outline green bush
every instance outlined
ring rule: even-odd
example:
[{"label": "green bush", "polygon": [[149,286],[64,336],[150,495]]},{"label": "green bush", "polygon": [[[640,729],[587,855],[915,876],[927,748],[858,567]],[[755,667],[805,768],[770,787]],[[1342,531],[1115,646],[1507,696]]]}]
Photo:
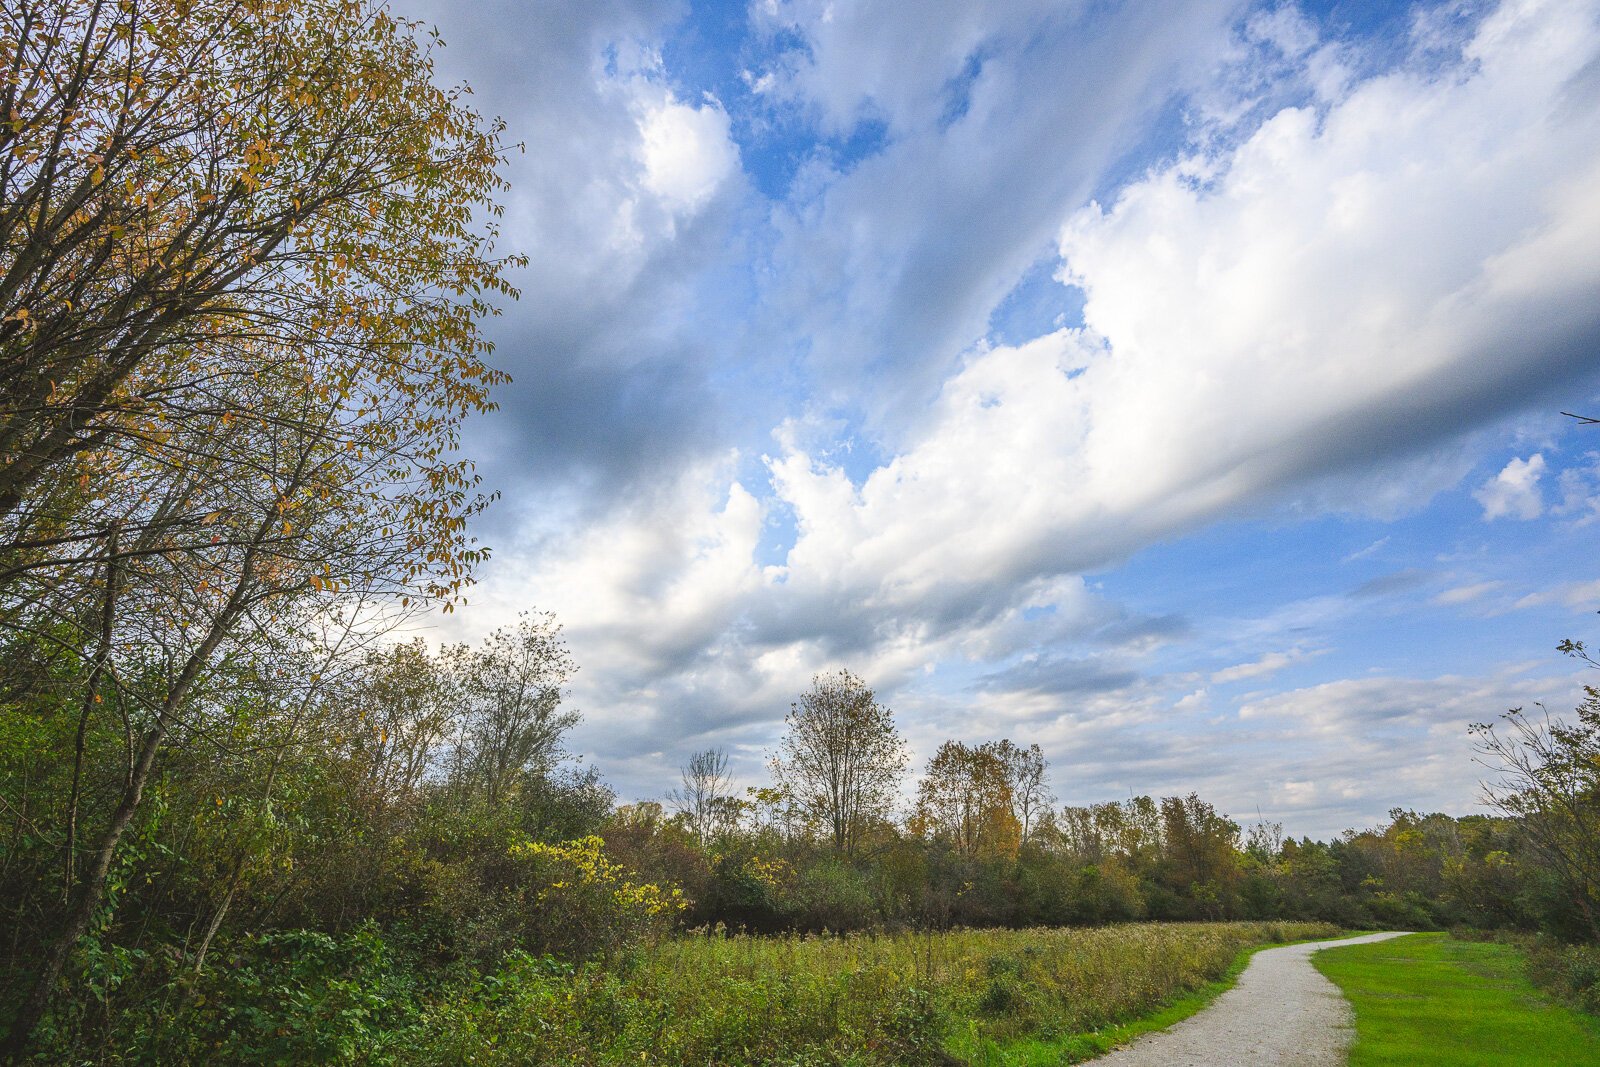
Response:
[{"label": "green bush", "polygon": [[1600,1015],[1600,945],[1586,944],[1565,944],[1542,936],[1534,942],[1527,954],[1527,969],[1530,980],[1577,1008],[1592,1014]]},{"label": "green bush", "polygon": [[[150,962],[140,975],[140,996],[126,998],[100,1039],[99,1061],[130,1064],[233,1063],[284,1065],[319,1063],[389,1062],[378,1053],[389,1034],[408,1025],[417,1013],[417,990],[404,970],[395,966],[381,937],[368,926],[340,938],[307,930],[287,930],[242,940],[214,951],[209,969],[197,977],[182,969],[179,957]],[[49,1063],[82,1059],[83,1039],[75,1042],[76,1056],[51,1043],[52,1029],[47,1025],[39,1057]]]}]

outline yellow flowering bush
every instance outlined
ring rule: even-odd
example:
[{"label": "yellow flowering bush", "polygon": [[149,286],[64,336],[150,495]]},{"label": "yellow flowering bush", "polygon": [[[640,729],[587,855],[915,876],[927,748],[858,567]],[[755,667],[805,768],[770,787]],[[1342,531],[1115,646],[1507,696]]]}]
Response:
[{"label": "yellow flowering bush", "polygon": [[613,954],[667,930],[689,904],[678,887],[634,881],[634,872],[606,856],[602,838],[591,836],[554,844],[532,841],[512,845],[508,856],[523,868],[527,927],[537,933],[532,948],[575,958]]}]

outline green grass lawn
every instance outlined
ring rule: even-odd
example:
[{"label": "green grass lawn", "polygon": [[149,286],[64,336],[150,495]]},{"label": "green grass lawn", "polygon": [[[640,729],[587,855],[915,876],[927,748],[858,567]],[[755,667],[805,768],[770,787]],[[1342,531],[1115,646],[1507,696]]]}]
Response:
[{"label": "green grass lawn", "polygon": [[1452,940],[1445,934],[1419,934],[1393,940],[1321,951],[1312,958],[1316,967],[1342,989],[1355,1008],[1357,1037],[1350,1060],[1352,1067],[1381,1064],[1432,1065],[1600,1065],[1600,1021],[1551,1002],[1526,981],[1519,952],[1510,945]]}]

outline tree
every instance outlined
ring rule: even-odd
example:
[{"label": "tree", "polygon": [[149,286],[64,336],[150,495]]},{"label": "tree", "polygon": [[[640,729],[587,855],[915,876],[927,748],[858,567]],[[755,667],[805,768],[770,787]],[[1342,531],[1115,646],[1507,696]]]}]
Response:
[{"label": "tree", "polygon": [[871,823],[888,819],[907,761],[905,745],[894,725],[890,710],[877,701],[873,692],[860,678],[843,669],[832,673],[815,675],[810,689],[792,704],[786,719],[787,731],[772,764],[778,787],[787,793],[802,815],[823,827],[835,851],[852,854]]},{"label": "tree", "polygon": [[1213,920],[1222,918],[1239,871],[1236,859],[1240,828],[1192,792],[1186,797],[1165,797],[1160,802],[1164,880],[1173,888],[1184,891],[1205,908]]},{"label": "tree", "polygon": [[703,846],[717,833],[728,828],[731,815],[735,820],[741,805],[729,792],[731,784],[727,755],[722,749],[715,748],[694,753],[681,770],[681,789],[673,790],[669,796],[670,801],[687,822],[690,831]]},{"label": "tree", "polygon": [[[436,369],[435,359],[408,359],[409,344],[469,355],[476,349],[470,319],[489,310],[476,294],[509,291],[487,253],[491,236],[474,228],[474,211],[497,186],[498,132],[431,82],[431,58],[412,30],[367,0],[145,0],[4,0],[0,8],[0,248],[0,516],[12,517],[54,471],[111,443],[155,437],[198,411],[173,385],[218,380],[212,354],[250,337],[290,348],[310,341],[347,359],[323,384],[335,391],[375,374],[403,389]],[[25,544],[33,515],[7,533]]]},{"label": "tree", "polygon": [[561,709],[562,689],[576,668],[553,613],[521,614],[515,627],[500,627],[490,634],[481,647],[457,646],[450,657],[459,679],[458,698],[461,702],[464,729],[455,758],[457,783],[479,791],[492,807],[504,801],[525,779],[546,779],[562,756],[561,739],[580,720],[579,712]]},{"label": "tree", "polygon": [[[1600,687],[1584,686],[1585,699],[1576,709],[1576,721],[1565,721],[1543,713],[1535,717],[1515,708],[1503,714],[1504,732],[1494,724],[1474,724],[1479,758],[1497,777],[1482,784],[1487,803],[1515,822],[1543,867],[1556,882],[1568,913],[1553,924],[1600,943]],[[1600,666],[1580,641],[1565,641],[1560,650],[1594,668]]]},{"label": "tree", "polygon": [[487,391],[504,377],[486,367],[476,322],[494,295],[513,295],[492,252],[499,131],[432,82],[431,57],[412,30],[367,0],[155,0],[0,0],[0,405],[0,630],[83,661],[78,735],[110,716],[128,740],[109,804],[95,826],[78,826],[75,788],[62,832],[70,894],[53,917],[34,988],[17,1010],[8,1052],[22,1050],[70,954],[103,900],[106,875],[164,748],[180,728],[228,711],[206,688],[212,673],[258,660],[269,671],[273,650],[358,596],[454,603],[481,557],[465,523],[484,503],[469,463],[453,454],[462,418],[491,406]]},{"label": "tree", "polygon": [[993,856],[1014,856],[1020,842],[1020,824],[1014,813],[1014,801],[1007,764],[994,745],[971,746],[946,740],[931,759],[919,787],[912,828],[923,836],[948,841],[962,857]]},{"label": "tree", "polygon": [[1040,746],[1035,743],[1023,749],[1006,738],[985,746],[999,759],[1004,768],[1011,799],[1012,813],[1019,827],[1021,844],[1027,844],[1040,817],[1048,812],[1055,799],[1046,780],[1048,765]]}]

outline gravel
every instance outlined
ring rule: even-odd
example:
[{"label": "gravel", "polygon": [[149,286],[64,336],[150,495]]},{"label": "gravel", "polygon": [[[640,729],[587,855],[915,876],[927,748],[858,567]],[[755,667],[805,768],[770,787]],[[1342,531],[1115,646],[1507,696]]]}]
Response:
[{"label": "gravel", "polygon": [[1097,1067],[1237,1067],[1241,1065],[1294,1065],[1298,1067],[1333,1067],[1344,1064],[1353,1034],[1353,1012],[1337,987],[1313,968],[1309,956],[1322,948],[1382,940],[1403,935],[1391,932],[1330,941],[1313,942],[1258,951],[1235,986],[1202,1011],[1168,1029],[1143,1036],[1130,1045],[1092,1061]]}]

